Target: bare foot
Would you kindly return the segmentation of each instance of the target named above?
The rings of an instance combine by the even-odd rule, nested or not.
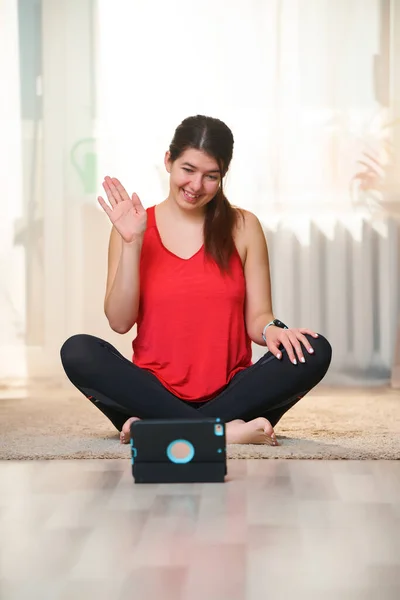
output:
[[[136,417],[130,417],[124,424],[120,433],[120,443],[123,444],[128,444],[130,441],[130,427],[131,423],[135,421],[140,419]]]
[[[226,423],[226,440],[228,444],[264,444],[276,446],[279,445],[276,438],[273,428],[269,421],[263,417],[258,417],[248,422],[241,420],[236,420]]]

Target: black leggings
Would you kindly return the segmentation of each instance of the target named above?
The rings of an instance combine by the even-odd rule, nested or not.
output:
[[[186,402],[169,392],[153,374],[137,366],[123,356],[108,342],[90,335],[82,334],[70,337],[61,347],[61,358],[64,369],[71,382],[98,408],[105,414],[120,432],[126,419],[132,416],[149,419],[220,417],[225,423],[235,419],[250,420],[258,416],[265,416],[274,427],[282,416],[308,392],[322,380],[330,365],[332,349],[329,343],[321,334],[317,339],[306,335],[314,349],[314,354],[310,354],[303,348],[306,363],[292,364],[283,348],[283,357],[279,360],[268,352],[254,364],[238,373],[220,394],[206,402]]]

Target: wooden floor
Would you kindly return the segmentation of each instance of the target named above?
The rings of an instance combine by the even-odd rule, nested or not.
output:
[[[134,485],[128,460],[78,460],[74,461],[0,462],[0,600],[116,600],[124,598],[154,600],[221,600],[298,599],[383,600],[400,598],[400,461],[325,461],[231,460],[228,465],[228,480],[225,484]]]

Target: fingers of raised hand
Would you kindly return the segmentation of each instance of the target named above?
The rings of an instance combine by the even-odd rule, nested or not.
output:
[[[113,190],[111,186],[111,178],[106,176],[102,184],[106,194],[111,207],[115,207],[118,202],[118,196],[117,199],[114,195],[114,194]]]
[[[120,192],[114,182],[116,178],[112,178],[106,175],[103,186],[106,191],[107,195],[111,205],[114,206],[123,200],[122,196],[121,198]],[[121,185],[119,186],[123,189]]]
[[[118,201],[122,201],[122,200],[126,201],[130,201],[131,200],[128,194],[125,189],[117,178],[112,178],[111,181],[114,188],[119,197]]]
[[[107,214],[109,216],[111,215],[112,211],[109,206],[102,197],[98,196],[98,201],[101,206]]]
[[[141,202],[140,198],[139,197],[136,193],[133,193],[132,196],[132,204],[134,208],[138,214],[146,212],[146,210]]]

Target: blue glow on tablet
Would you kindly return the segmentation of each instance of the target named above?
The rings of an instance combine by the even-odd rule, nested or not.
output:
[[[188,463],[193,459],[195,452],[193,445],[189,441],[182,439],[178,439],[171,442],[168,447],[166,452],[167,456],[171,462],[178,464]],[[173,455],[176,444],[183,444],[186,446],[187,452],[186,456],[179,458]]]

